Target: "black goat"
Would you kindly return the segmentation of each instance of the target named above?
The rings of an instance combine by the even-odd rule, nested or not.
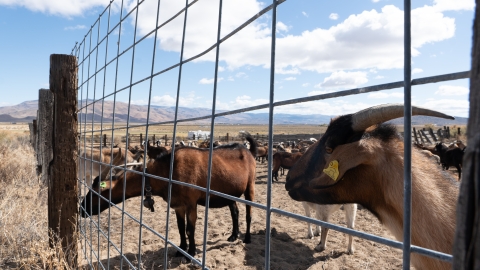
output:
[[[461,170],[464,152],[465,149],[456,148],[450,149],[445,145],[441,143],[437,143],[435,147],[435,150],[439,153],[440,159],[440,161],[444,170],[448,170],[450,166],[452,166],[456,167],[459,175],[458,179],[460,182],[461,176]]]

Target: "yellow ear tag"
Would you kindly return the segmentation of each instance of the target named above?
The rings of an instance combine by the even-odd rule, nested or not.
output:
[[[100,181],[100,187],[102,188],[106,188],[106,182],[102,181],[101,183]]]
[[[339,164],[337,160],[334,160],[330,162],[328,168],[324,169],[323,172],[330,177],[335,181],[336,181],[339,175],[339,171],[338,168]]]

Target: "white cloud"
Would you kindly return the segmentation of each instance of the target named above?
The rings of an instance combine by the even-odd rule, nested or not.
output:
[[[441,11],[458,10],[473,10],[475,6],[475,1],[473,0],[454,0],[456,1],[448,0],[434,0],[435,5],[434,6],[437,10]]]
[[[379,0],[372,0],[373,3],[377,3],[381,1]]]
[[[351,113],[353,113],[371,106],[375,105],[377,104],[367,104],[362,102],[354,103],[347,102],[338,100],[326,102],[327,101],[316,101],[303,103],[292,105],[280,106],[275,108],[275,113],[282,113],[299,114],[303,115],[308,114],[319,114],[336,116]]]
[[[450,115],[455,116],[468,117],[469,111],[469,101],[465,100],[439,99],[441,100],[430,100],[422,104],[421,106],[435,110],[437,110]]]
[[[169,95],[164,95],[162,96],[153,96],[151,100],[151,104],[153,105],[166,106],[175,106],[176,104],[176,97],[173,97]],[[179,102],[179,106],[185,107],[186,106],[192,106],[199,97],[196,97],[194,93],[192,92],[184,96],[180,96]],[[131,103],[135,105],[147,105],[149,101],[141,100],[132,100]]]
[[[304,31],[298,35],[289,34],[283,37],[277,37],[275,70],[280,74],[298,74],[303,70],[313,71],[321,73],[357,69],[390,69],[403,67],[403,10],[392,5],[386,5],[378,11],[374,9],[351,15],[343,21],[327,29],[317,28]],[[232,70],[245,66],[260,66],[266,68],[270,68],[271,30],[266,17],[262,17],[237,33],[222,44],[220,58],[226,63],[226,67]],[[455,32],[455,20],[444,15],[442,11],[448,7],[443,4],[442,9],[431,6],[424,6],[412,10],[412,54],[418,56],[422,47],[426,44],[442,41],[453,37]],[[217,22],[217,10],[218,2],[214,0],[205,0],[194,3],[189,10],[184,56],[188,58],[198,54],[215,43]],[[224,2],[222,20],[222,36],[226,35],[260,11],[265,5],[255,0],[232,0]],[[158,31],[159,45],[162,50],[180,52],[182,34],[178,35],[184,23],[180,16]],[[138,27],[140,36],[150,32],[155,24],[156,12],[156,1],[144,1],[139,11]],[[162,6],[160,13],[160,24],[184,7],[182,1],[167,1]],[[211,52],[194,61],[214,61],[216,55]],[[129,0],[128,9],[136,5],[136,1]],[[459,8],[467,9],[469,5],[463,5]]]
[[[404,96],[404,94],[399,92],[390,93],[382,92],[373,92],[369,94],[367,98],[376,99],[394,98],[403,98]]]
[[[278,21],[276,27],[277,31],[279,31],[288,32],[289,28],[288,26],[283,23],[279,21],[279,23]]]
[[[377,79],[383,79],[384,77],[385,76],[378,75],[374,78]]]
[[[332,13],[329,15],[329,19],[333,20],[337,20],[339,17],[337,13]]]
[[[419,68],[415,68],[412,70],[412,74],[422,73],[423,71],[424,70]]]
[[[265,104],[269,102],[269,100],[265,99],[253,99],[249,96],[245,95],[241,96],[236,97],[235,101],[227,102],[222,102],[219,100],[216,101],[216,108],[220,110],[232,110],[259,105]]]
[[[225,68],[222,66],[218,66],[218,71],[221,72],[225,71]]]
[[[86,29],[86,26],[84,25],[78,25],[74,26],[69,26],[64,28],[64,30],[79,30]]]
[[[239,78],[243,78],[244,79],[248,78],[248,75],[246,73],[242,72],[239,72],[235,74],[235,77]]]
[[[310,86],[310,83],[306,83],[302,84],[302,87],[306,87]]]
[[[323,82],[319,84],[315,85],[315,88],[327,88],[332,89],[330,88],[336,89],[341,88],[346,89],[351,88],[355,88],[359,85],[367,83],[368,81],[366,72],[353,72],[337,71],[332,73],[329,77],[325,78]]]
[[[110,2],[106,0],[64,0],[60,1],[44,0],[0,0],[0,5],[3,5],[15,7],[23,7],[32,11],[66,17],[83,16],[87,12],[93,10],[91,9],[99,8],[103,10]],[[120,1],[114,1],[112,4],[113,11],[118,11],[120,8]]]
[[[302,10],[302,15],[308,18],[309,17],[307,13],[303,11]]]
[[[214,82],[214,78],[211,79],[203,78],[199,81],[199,84],[213,84]],[[223,81],[223,78],[221,77],[219,78],[217,78],[217,82]]]
[[[469,94],[469,89],[465,87],[460,86],[442,85],[441,85],[437,91],[436,90],[435,94],[443,96],[448,96],[465,95]]]
[[[290,81],[296,80],[296,77],[288,77],[283,80]]]

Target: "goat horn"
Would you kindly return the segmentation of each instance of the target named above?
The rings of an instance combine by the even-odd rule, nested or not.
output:
[[[117,166],[115,165],[120,165],[122,157],[120,156],[122,156],[121,152],[121,148],[119,148],[119,150],[112,163],[112,165]],[[105,179],[109,172],[111,167],[110,166],[106,166],[102,171],[99,179],[101,179],[101,180]]]
[[[385,104],[372,107],[362,110],[352,115],[352,129],[355,131],[362,131],[371,126],[377,124],[390,120],[404,116],[404,105],[399,103],[397,104]],[[430,116],[448,119],[455,119],[454,117],[432,110],[416,106],[412,106],[412,115],[421,115]]]

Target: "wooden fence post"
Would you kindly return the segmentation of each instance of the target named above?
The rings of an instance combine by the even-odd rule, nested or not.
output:
[[[143,142],[143,136],[141,132],[140,135],[140,146]]]
[[[428,128],[430,129],[428,131],[431,136],[436,143],[438,141],[437,138],[434,133],[432,128]]]
[[[418,132],[418,135],[423,145],[424,143],[424,141],[421,134],[420,130],[416,132]]]
[[[105,134],[103,134],[103,146],[106,147],[107,145],[106,146],[107,142],[107,135]]]
[[[37,116],[37,134],[36,143],[37,147],[36,151],[37,159],[37,173],[40,177],[41,182],[48,184],[50,171],[48,166],[53,159],[53,155],[52,142],[53,137],[52,133],[53,129],[53,117],[54,95],[50,90],[46,89],[39,89],[39,100]]]
[[[226,134],[226,140],[228,144],[229,141],[229,133]]]
[[[52,132],[54,157],[51,163],[50,173],[48,207],[50,236],[50,244],[53,248],[54,240],[59,240],[68,264],[72,269],[76,269],[78,265],[77,258],[78,243],[77,222],[79,208],[78,201],[77,164],[77,146],[78,142],[77,133],[77,90],[78,86],[77,75],[78,70],[76,56],[53,54],[50,57],[50,90],[54,96],[53,118],[54,120]]]
[[[418,144],[418,140],[417,133],[415,127],[413,127],[413,132],[416,144],[417,142]]]

